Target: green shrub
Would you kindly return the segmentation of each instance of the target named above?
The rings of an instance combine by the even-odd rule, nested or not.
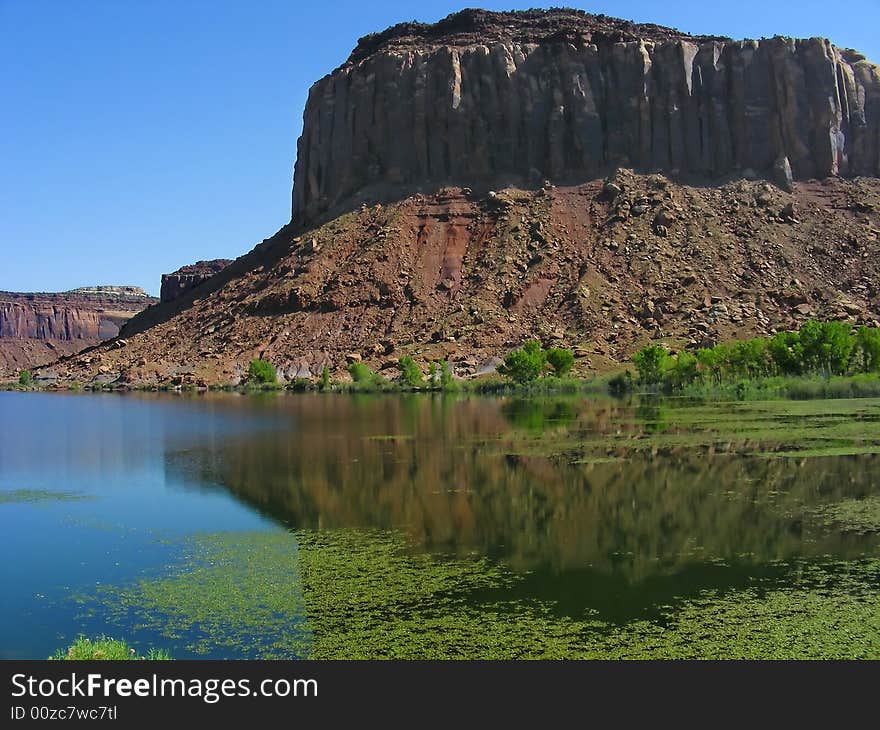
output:
[[[444,359],[439,362],[439,383],[442,390],[453,390],[456,386],[452,370],[447,360]]]
[[[348,371],[355,383],[366,383],[374,380],[376,376],[375,372],[362,362],[354,362],[349,365]]]
[[[27,370],[22,370],[19,375],[19,384],[26,387],[32,385],[33,379],[31,373]]]
[[[780,332],[768,340],[768,352],[777,371],[784,375],[798,375],[802,373],[804,366],[803,350],[798,332]]]
[[[821,372],[827,374],[842,374],[846,372],[856,340],[849,325],[841,322],[822,322],[815,320],[809,320],[803,324],[798,333],[805,370],[809,372]]]
[[[275,367],[269,362],[262,359],[256,358],[250,361],[248,370],[247,379],[250,383],[265,384],[273,384],[277,382],[277,375]]]
[[[546,352],[546,359],[553,369],[556,377],[563,377],[571,371],[574,361],[574,355],[572,351],[568,349],[558,348],[552,348]]]
[[[365,364],[361,362],[356,362],[349,365],[348,370],[357,389],[361,391],[378,390],[384,389],[388,384],[385,378],[371,369]]]
[[[326,391],[330,389],[331,385],[330,374],[329,368],[325,365],[322,369],[321,374],[320,387],[322,391]]]
[[[656,385],[662,382],[665,374],[672,364],[672,359],[665,347],[658,345],[649,345],[633,355],[632,360],[638,372],[640,383],[647,385]]]
[[[880,372],[880,328],[859,327],[856,331],[846,322],[809,320],[797,331],[778,333],[768,338],[757,338],[700,349],[694,355],[684,352],[673,358],[658,345],[648,346],[633,356],[642,384],[653,386],[662,383],[669,390],[686,388],[700,381],[708,381],[741,398],[772,392],[794,398],[829,397],[841,397],[874,392],[875,384],[873,377],[835,379],[856,374],[867,376]],[[822,380],[804,380],[805,376],[821,376]],[[615,381],[614,388],[623,388],[623,381]],[[788,378],[799,378],[794,383]]]
[[[412,357],[408,356],[400,357],[398,362],[401,375],[401,379],[404,384],[412,388],[422,388],[426,384],[422,373]]]
[[[505,356],[504,361],[498,368],[498,372],[521,384],[532,382],[540,377],[547,361],[547,355],[539,342],[533,340],[524,343],[522,347],[512,351]]]

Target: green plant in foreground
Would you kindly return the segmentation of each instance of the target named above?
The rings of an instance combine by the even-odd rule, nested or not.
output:
[[[250,383],[265,384],[273,384],[277,382],[277,375],[275,367],[269,362],[262,359],[256,358],[250,361],[248,370],[247,379]]]
[[[163,650],[150,649],[146,656],[138,656],[133,648],[129,647],[125,641],[109,638],[103,636],[93,640],[80,635],[71,646],[64,650],[57,651],[50,659],[57,660],[143,660],[171,660],[170,654]]]
[[[19,385],[26,387],[31,385],[33,381],[32,374],[27,370],[22,370],[19,374]]]
[[[326,391],[330,390],[331,385],[330,374],[329,368],[325,365],[322,369],[321,374],[320,387],[322,391]]]
[[[405,536],[393,530],[306,530],[293,533],[230,533],[202,535],[188,542],[190,555],[162,576],[124,586],[102,586],[98,599],[104,613],[124,626],[134,617],[148,627],[187,642],[189,652],[226,650],[229,654],[278,659],[472,658],[476,659],[743,658],[761,659],[876,658],[880,655],[880,613],[876,588],[880,561],[873,559],[820,563],[797,561],[777,564],[779,575],[731,590],[705,589],[657,608],[661,616],[637,618],[624,624],[609,623],[591,610],[578,617],[560,614],[549,601],[515,599],[524,578],[504,565],[476,556],[437,556],[412,550]]]

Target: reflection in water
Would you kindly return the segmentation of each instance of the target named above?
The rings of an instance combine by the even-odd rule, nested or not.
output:
[[[876,590],[880,525],[880,400],[713,404],[566,398],[516,399],[304,395],[255,397],[81,396],[0,394],[0,533],[15,561],[0,563],[0,582],[15,589],[0,593],[0,658],[47,656],[81,632],[124,636],[146,648],[159,645],[178,657],[289,656],[744,656],[861,656],[880,647]]]
[[[598,571],[619,580],[639,581],[716,561],[756,564],[798,556],[862,554],[871,543],[871,536],[844,535],[810,529],[803,516],[812,505],[868,495],[876,487],[877,461],[873,456],[797,459],[738,458],[736,441],[725,441],[723,448],[711,437],[712,448],[639,449],[624,458],[610,458],[618,449],[603,442],[601,436],[626,434],[627,444],[675,417],[654,403],[634,410],[611,402],[474,400],[301,398],[279,403],[292,427],[226,440],[222,449],[206,448],[167,455],[169,470],[186,470],[188,478],[221,485],[243,500],[292,528],[376,527],[402,529],[427,550],[466,554],[474,550],[503,560],[517,570]]]

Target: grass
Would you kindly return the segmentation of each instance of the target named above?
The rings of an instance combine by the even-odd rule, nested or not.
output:
[[[266,392],[289,393],[322,392],[361,394],[459,393],[465,395],[477,395],[539,397],[548,395],[607,394],[616,372],[582,378],[546,376],[527,383],[516,383],[508,379],[492,375],[466,379],[457,379],[445,387],[438,384],[413,386],[401,380],[393,380],[380,376],[360,382],[332,381],[325,387],[317,380],[298,379],[288,384],[248,382],[237,385],[218,385],[200,389],[251,394]],[[816,375],[778,376],[717,382],[696,382],[683,387],[676,395],[680,397],[733,401],[846,399],[880,397],[880,373],[825,377]],[[196,386],[151,385],[143,387],[97,383],[93,390],[105,392],[136,390],[155,391],[197,391]],[[0,384],[0,390],[58,390],[57,386],[47,388],[34,384],[25,389],[16,382]],[[82,390],[82,385],[70,383],[67,390]],[[655,389],[647,388],[642,394],[655,395]]]
[[[880,374],[871,373],[846,376],[823,377],[814,375],[794,376],[779,376],[751,379],[744,379],[720,383],[695,383],[684,387],[681,391],[681,396],[730,400],[767,400],[780,399],[803,400],[880,397]]]
[[[115,661],[124,660],[171,660],[170,654],[162,650],[150,649],[145,656],[139,656],[125,641],[104,637],[90,639],[80,635],[75,642],[66,649],[57,651],[50,659],[55,660],[111,660]]]

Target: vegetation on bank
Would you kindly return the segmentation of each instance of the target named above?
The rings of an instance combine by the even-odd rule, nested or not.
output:
[[[335,390],[343,392],[417,392],[421,391],[432,392],[453,392],[460,389],[461,384],[454,376],[450,365],[447,360],[433,361],[429,363],[427,374],[423,373],[412,357],[406,356],[398,360],[399,378],[392,380],[374,371],[362,362],[355,362],[349,365],[348,371],[352,379],[351,383],[331,383],[329,387],[325,387],[322,379],[322,390]]]
[[[68,648],[57,651],[50,659],[57,660],[171,660],[170,654],[163,650],[151,649],[143,656],[137,654],[136,650],[123,641],[102,636],[93,640],[81,635]]]
[[[688,351],[671,352],[661,344],[650,344],[631,356],[635,372],[628,370],[612,376],[574,377],[570,374],[575,360],[572,350],[564,348],[545,348],[534,339],[507,353],[494,375],[464,379],[456,377],[448,360],[430,361],[425,373],[411,355],[399,358],[397,378],[386,377],[359,360],[347,366],[351,381],[334,380],[326,364],[317,380],[305,378],[284,381],[272,363],[259,357],[252,360],[240,385],[216,386],[202,389],[236,391],[273,390],[366,393],[426,392],[530,395],[605,392],[620,396],[633,392],[665,393],[699,397],[746,399],[786,398],[799,399],[880,396],[880,328],[862,326],[854,327],[846,322],[809,320],[799,330]],[[135,389],[195,391],[201,389],[191,383],[178,385],[157,385]],[[28,371],[21,371],[18,384],[7,383],[6,387],[32,389],[35,382]],[[93,391],[124,389],[131,387],[96,381],[84,386]],[[73,382],[67,387],[73,391],[84,388]]]
[[[761,337],[699,349],[694,353],[683,351],[673,354],[660,344],[649,345],[633,355],[632,362],[636,370],[635,376],[628,372],[614,377],[609,384],[610,391],[619,394],[638,388],[661,392],[694,395],[725,394],[741,398],[777,395],[798,398],[821,397],[853,397],[880,394],[880,329],[863,326],[855,328],[845,322],[809,320],[797,331],[781,332],[771,337]]]
[[[261,359],[252,359],[249,365],[247,377],[247,382],[259,385],[272,385],[277,383],[277,372],[275,367],[268,361]]]

